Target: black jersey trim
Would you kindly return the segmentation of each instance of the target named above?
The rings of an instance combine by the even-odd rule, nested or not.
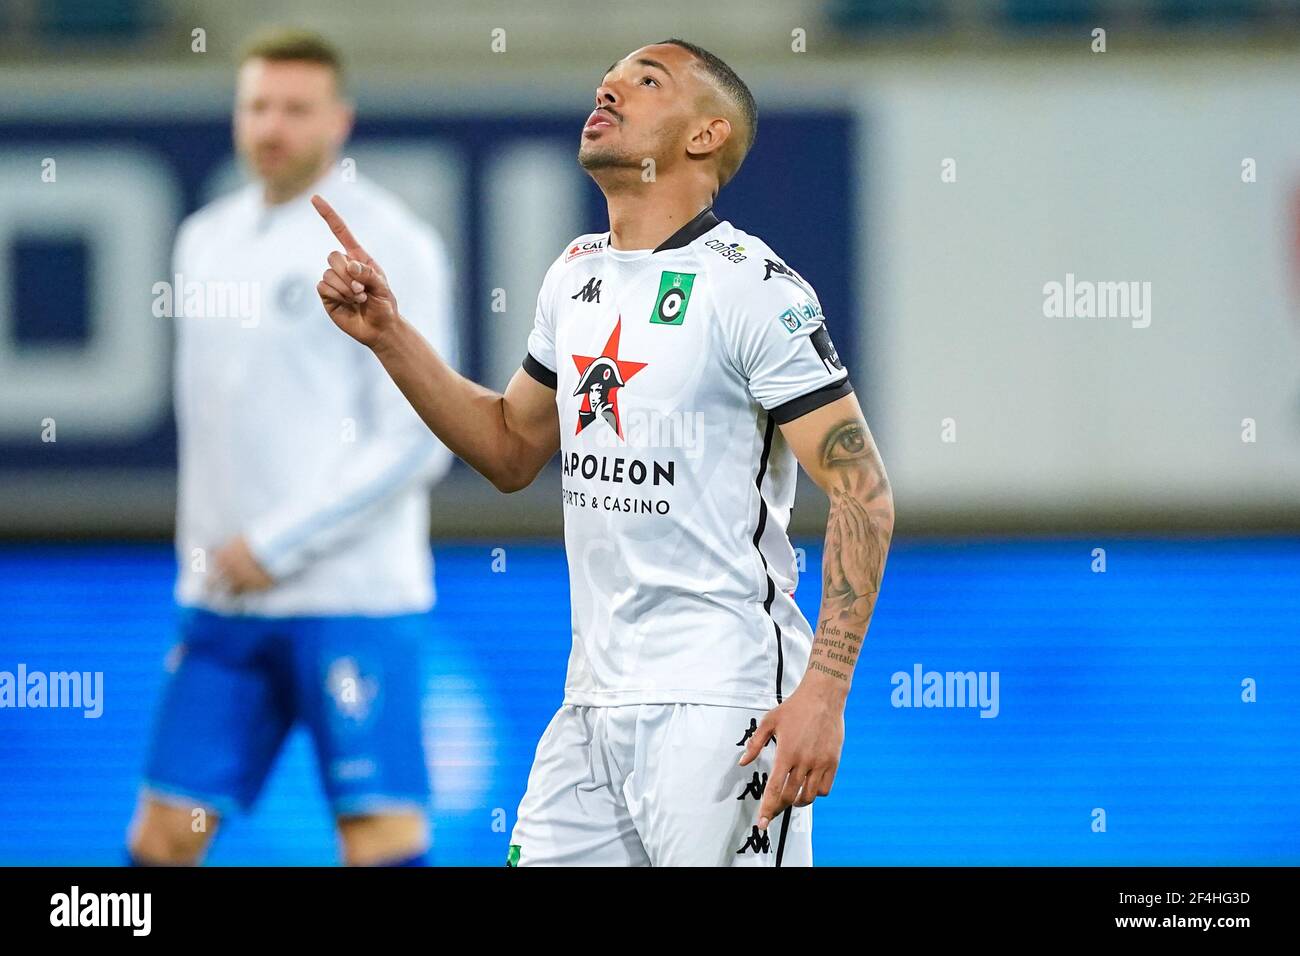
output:
[[[703,210],[652,251],[656,253],[686,246],[719,224],[720,221],[710,206]]]
[[[771,416],[778,424],[785,424],[854,392],[850,379],[846,376],[843,380],[824,386],[770,409]]]
[[[775,685],[775,692],[777,703],[782,703],[783,661],[782,635],[780,627],[771,614],[771,607],[775,597],[776,584],[768,569],[768,564],[761,550],[760,541],[765,528],[768,510],[761,487],[768,463],[775,433],[776,420],[769,414],[765,431],[763,448],[755,482],[760,501],[759,514],[752,542],[762,563],[767,583],[767,592],[763,606],[764,611],[772,622],[775,634],[777,651],[777,663]]]
[[[522,366],[527,373],[542,385],[552,389],[557,389],[558,385],[557,373],[549,369],[530,353],[526,353]]]

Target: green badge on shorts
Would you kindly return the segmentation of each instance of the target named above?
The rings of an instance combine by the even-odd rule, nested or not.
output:
[[[689,301],[695,275],[683,273],[664,271],[661,275],[661,279],[656,303],[650,318],[650,324],[656,324],[680,326],[683,322]]]
[[[509,847],[506,867],[518,867],[521,849],[521,845],[511,845]]]

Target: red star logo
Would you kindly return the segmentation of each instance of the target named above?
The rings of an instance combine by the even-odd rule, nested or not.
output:
[[[574,394],[582,394],[583,398],[579,411],[579,418],[575,434],[580,432],[598,416],[606,417],[612,412],[614,428],[619,437],[623,438],[618,403],[618,390],[649,363],[620,360],[618,354],[621,325],[621,314],[600,355],[596,356],[572,355],[579,377],[579,385]],[[595,391],[601,406],[593,409],[592,397]],[[587,375],[590,368],[593,374]]]

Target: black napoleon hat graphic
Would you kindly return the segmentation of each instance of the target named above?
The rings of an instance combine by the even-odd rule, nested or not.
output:
[[[598,356],[588,367],[581,377],[573,395],[587,394],[591,411],[579,411],[580,425],[584,428],[599,416],[603,418],[611,428],[618,432],[618,424],[614,410],[609,401],[610,391],[625,384],[615,361],[607,356]]]

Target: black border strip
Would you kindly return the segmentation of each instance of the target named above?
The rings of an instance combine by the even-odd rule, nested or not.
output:
[[[854,392],[850,379],[847,375],[843,380],[820,388],[785,402],[769,410],[775,421],[781,424],[785,424]]]
[[[1066,926],[1072,938],[1100,941],[1108,953],[1118,949],[1113,941],[1144,932],[1142,927],[1117,925],[1117,918],[1154,917],[1156,928],[1167,917],[1249,918],[1251,924],[1197,934],[1250,941],[1294,917],[1294,854],[1282,854],[1293,866],[944,866],[873,866],[882,848],[868,844],[860,830],[851,835],[854,866],[826,867],[804,879],[787,878],[780,887],[782,906],[795,913],[824,906],[827,892],[867,899],[895,923],[920,926],[945,948],[970,947],[971,926],[984,925],[997,913],[999,939],[1041,948],[1043,939],[1059,938]],[[195,935],[231,948],[247,947],[248,926],[281,920],[287,912],[382,911],[389,933],[426,931],[430,895],[453,900],[458,917],[489,926],[507,904],[517,920],[541,925],[555,917],[554,893],[537,891],[537,882],[501,867],[485,865],[422,869],[318,866],[295,866],[289,880],[283,867],[88,867],[0,867],[0,926],[34,952],[67,950],[68,928],[51,923],[57,893],[67,898],[75,884],[81,899],[93,893],[150,892],[150,937],[176,951],[192,949]],[[719,879],[709,867],[683,868],[672,875],[673,886],[689,890],[674,901],[676,915],[717,921]],[[374,930],[360,921],[300,920],[293,930],[302,945],[374,944]],[[593,870],[570,866],[549,872],[543,879],[563,891],[591,894]],[[618,878],[649,895],[663,891],[663,875],[647,867],[630,870]],[[1170,886],[1222,892],[1225,902],[1165,902]],[[610,908],[597,915],[599,930],[621,928],[623,909]],[[1121,894],[1161,896],[1162,902],[1118,903]],[[131,936],[131,927],[97,928],[102,937]],[[197,893],[209,904],[199,913],[192,905]]]
[[[557,373],[549,369],[530,353],[526,353],[522,366],[528,374],[541,384],[552,389],[557,389]]]

